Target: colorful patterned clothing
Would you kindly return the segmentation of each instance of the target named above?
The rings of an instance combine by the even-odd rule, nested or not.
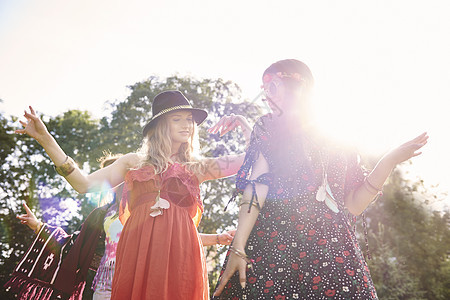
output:
[[[17,299],[49,300],[54,299],[81,299],[84,289],[87,272],[91,265],[98,243],[103,231],[102,226],[104,218],[109,206],[105,205],[91,212],[81,227],[81,230],[69,235],[61,228],[44,224],[32,244],[15,269],[10,280],[5,284],[5,288],[9,289],[13,292],[18,294]]]
[[[237,176],[237,190],[243,190],[247,184],[252,183],[248,179],[252,166],[259,155],[263,155],[269,165],[270,174],[264,174],[258,181],[269,186],[267,197],[247,242],[245,253],[255,261],[253,271],[248,270],[245,290],[241,288],[237,272],[225,287],[219,299],[378,299],[370,274],[344,206],[344,198],[352,190],[362,184],[364,177],[357,155],[336,147],[291,134],[285,142],[272,130],[276,125],[269,114],[261,118],[253,130],[251,142],[243,165]],[[336,207],[315,199],[317,190],[323,183],[325,173]]]
[[[113,204],[108,211],[104,219],[105,241],[105,251],[98,268],[92,284],[92,289],[95,291],[94,296],[94,300],[97,294],[101,293],[103,295],[109,292],[109,299],[112,288],[112,283],[115,267],[117,246],[123,227],[118,217],[117,206]]]

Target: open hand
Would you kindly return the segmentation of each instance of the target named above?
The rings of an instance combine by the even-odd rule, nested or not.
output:
[[[426,145],[429,137],[426,132],[425,132],[413,139],[388,152],[383,159],[387,160],[394,166],[403,162],[413,157],[420,155],[422,152],[418,151],[425,145]]]
[[[23,200],[23,205],[26,212],[26,214],[19,215],[15,218],[17,218],[21,220],[21,224],[24,224],[34,231],[36,231],[36,229],[40,222],[24,201]]]
[[[22,124],[23,128],[23,129],[14,130],[16,134],[26,134],[35,139],[38,140],[44,135],[48,133],[47,129],[45,125],[42,121],[36,114],[34,110],[31,106],[29,106],[30,112],[25,111],[24,116],[25,117],[27,121],[26,122],[22,121],[18,121]]]
[[[251,131],[251,127],[246,119],[242,115],[238,115],[232,114],[231,115],[222,117],[217,124],[208,129],[208,133],[214,134],[219,133],[221,137],[222,136],[228,132],[240,126],[244,132],[245,135],[246,131],[252,132]]]

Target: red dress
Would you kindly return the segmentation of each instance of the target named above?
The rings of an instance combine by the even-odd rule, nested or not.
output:
[[[116,268],[112,285],[112,299],[182,299],[191,300],[208,299],[208,284],[206,266],[202,243],[200,239],[196,228],[199,224],[203,208],[200,196],[199,183],[197,177],[188,171],[185,166],[176,163],[169,166],[168,170],[160,174],[154,174],[154,167],[148,166],[135,170],[130,170],[125,177],[125,185],[120,207],[120,220],[125,224],[118,244],[116,258]]]

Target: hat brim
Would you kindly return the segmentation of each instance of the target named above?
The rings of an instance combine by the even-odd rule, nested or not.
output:
[[[208,114],[205,110],[194,108],[179,108],[181,109],[176,109],[170,110],[153,117],[144,127],[143,130],[143,136],[146,136],[151,127],[157,123],[156,121],[162,116],[170,112],[179,111],[183,110],[184,111],[190,111],[192,114],[194,120],[199,127],[204,121],[207,118]]]

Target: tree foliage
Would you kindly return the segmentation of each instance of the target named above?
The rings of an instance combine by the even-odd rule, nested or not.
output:
[[[398,170],[391,175],[389,183],[385,187],[383,196],[367,209],[367,218],[369,222],[369,243],[373,259],[368,261],[372,276],[380,299],[450,299],[450,273],[448,269],[450,262],[450,213],[446,211],[434,211],[426,204],[435,201],[436,195],[430,194],[424,187],[422,182],[412,182],[404,179],[401,172]]]
[[[425,189],[421,182],[410,182],[404,179],[400,172],[395,172],[385,188],[383,197],[369,207],[366,212],[368,222],[369,242],[373,259],[368,262],[380,299],[450,299],[450,212],[432,211],[425,203],[434,201],[435,196]],[[223,116],[233,113],[245,115],[252,124],[262,113],[254,103],[242,98],[240,89],[236,84],[220,79],[197,79],[190,77],[173,76],[166,78],[152,77],[129,86],[130,94],[126,99],[109,102],[109,114],[97,121],[88,112],[71,110],[57,117],[42,116],[49,130],[65,151],[87,172],[98,169],[98,160],[106,149],[115,154],[136,151],[140,146],[142,138],[142,128],[151,116],[151,100],[162,91],[170,89],[180,90],[190,99],[194,101],[194,106],[206,109],[210,114],[199,130],[200,142],[203,156],[214,157],[244,151],[244,144],[241,132],[232,132],[222,137],[209,134],[205,131]],[[0,285],[4,284],[35,235],[15,218],[21,211],[20,201],[25,201],[45,221],[62,226],[71,233],[97,204],[95,194],[78,195],[54,170],[51,161],[38,143],[28,137],[13,135],[15,118],[0,114],[0,177],[0,249],[2,253],[0,260]],[[236,208],[231,204],[228,212],[224,213],[223,209],[234,188],[234,181],[234,177],[205,182],[201,187],[205,210],[199,228],[199,232],[210,233],[221,232],[236,227]],[[219,248],[207,247],[210,288],[214,288],[221,267],[220,256],[227,247]],[[1,290],[0,299],[6,299],[12,296]]]
[[[206,130],[224,115],[232,113],[245,115],[251,123],[261,113],[256,105],[241,98],[241,92],[237,84],[219,79],[214,80],[208,79],[200,80],[189,77],[172,76],[164,79],[154,76],[130,86],[130,95],[124,100],[109,103],[111,113],[100,120],[94,120],[88,112],[73,110],[68,111],[62,115],[54,117],[42,116],[49,131],[59,143],[68,156],[72,157],[87,172],[98,169],[98,160],[105,150],[115,153],[126,153],[138,150],[142,139],[142,128],[151,116],[151,100],[160,92],[170,89],[180,90],[193,102],[193,106],[206,109],[209,113],[208,119],[199,130],[200,142],[203,156],[217,156],[244,151],[244,143],[240,133],[234,132],[221,138],[208,134]],[[9,170],[2,173],[2,197],[0,201],[2,222],[0,244],[2,252],[1,269],[1,283],[5,282],[29,244],[33,236],[30,230],[18,222],[15,217],[21,210],[20,201],[25,200],[38,216],[51,223],[62,226],[70,232],[76,229],[87,215],[94,207],[95,201],[90,201],[95,195],[79,195],[54,171],[51,161],[40,145],[33,140],[24,136],[16,136],[12,134],[12,119],[8,122],[2,115],[3,130],[0,134],[2,141],[0,152],[2,159],[2,170]],[[233,188],[232,179],[223,179],[202,184],[202,194],[205,207],[205,212],[198,231],[208,233],[222,232],[234,226],[233,214],[223,214],[224,203],[230,196]],[[215,247],[210,247],[207,251],[212,265],[218,264],[220,252],[215,251]],[[218,270],[214,268],[210,278],[217,278]],[[0,298],[4,299],[7,295],[0,294]]]

